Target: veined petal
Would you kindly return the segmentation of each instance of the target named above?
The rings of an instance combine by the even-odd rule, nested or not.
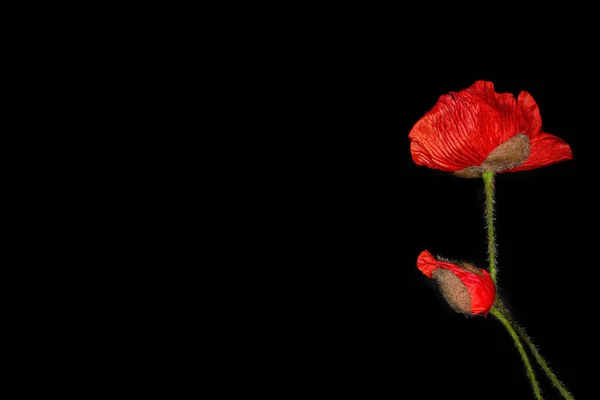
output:
[[[496,291],[495,286],[491,277],[487,271],[480,269],[482,276],[472,273],[465,273],[463,270],[461,274],[455,273],[461,280],[471,295],[471,312],[474,314],[487,314],[493,305],[496,295]]]
[[[561,139],[548,133],[541,132],[531,138],[531,148],[529,156],[524,163],[514,168],[503,171],[501,172],[513,172],[533,169],[546,166],[563,161],[572,160],[572,151],[569,145]]]
[[[493,107],[499,109],[502,113],[507,114],[514,113],[517,108],[516,105],[516,101],[514,97],[511,93],[496,93],[492,82],[482,81],[478,81],[463,91],[473,95],[486,102]]]
[[[542,123],[539,107],[532,97],[528,92],[523,91],[519,93],[518,100],[518,105],[520,109],[521,115],[520,133],[523,133],[532,138],[540,132]]]
[[[524,90],[520,92],[517,99],[510,93],[496,93],[492,82],[480,81],[476,81],[472,86],[465,90],[470,93],[481,98],[500,111],[500,112],[507,120],[511,126],[504,131],[510,136],[504,139],[507,140],[515,134],[514,131],[532,136],[536,135],[541,129],[541,117],[538,105],[530,94]]]
[[[494,114],[494,110],[483,102],[470,103],[465,100],[464,95],[443,95],[439,100],[435,107],[414,125],[409,135],[411,142],[411,153],[415,163],[430,168],[453,172],[467,167],[480,165],[494,148],[494,144],[489,143],[489,139],[479,134],[483,130],[495,131],[495,127],[489,128],[498,119],[493,117],[483,119],[483,114]]]

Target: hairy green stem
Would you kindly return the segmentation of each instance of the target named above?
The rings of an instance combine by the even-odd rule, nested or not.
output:
[[[538,363],[544,371],[552,383],[566,400],[574,400],[573,396],[567,389],[558,379],[539,352],[525,331],[512,317],[499,298],[497,298],[495,305],[490,311],[505,327],[513,339],[522,359],[531,382],[532,387],[537,399],[542,399],[541,395],[541,391],[528,357],[519,336],[520,336],[532,353]],[[485,171],[482,176],[484,181],[486,201],[485,202],[485,214],[488,242],[489,273],[495,285],[497,283],[496,246],[494,222],[494,183],[495,173],[490,171]]]
[[[488,242],[489,273],[494,283],[497,281],[496,274],[497,276],[496,265],[496,248],[494,224],[494,181],[495,173],[490,171],[483,172],[483,177],[485,189],[486,200],[485,205],[485,213]]]
[[[529,336],[528,336],[523,328],[517,323],[509,312],[504,306],[502,302],[497,299],[495,307],[498,312],[502,314],[521,337],[527,345],[537,361],[548,377],[551,382],[566,400],[574,400],[573,396],[557,377],[539,352]]]
[[[518,350],[521,356],[523,362],[532,387],[537,400],[543,399],[541,394],[541,390],[535,376],[535,374],[528,357],[519,337],[506,316],[496,308],[492,308],[490,312],[493,315],[503,324],[513,339]]]

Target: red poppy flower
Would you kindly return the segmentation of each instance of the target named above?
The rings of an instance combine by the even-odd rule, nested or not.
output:
[[[467,315],[487,314],[493,305],[496,297],[496,288],[488,272],[482,269],[476,267],[471,264],[462,262],[453,262],[441,259],[436,259],[429,251],[425,250],[418,256],[417,263],[418,269],[430,278],[434,278],[437,282],[445,298],[453,309]]]
[[[492,82],[478,81],[467,89],[442,95],[435,106],[414,125],[409,135],[412,158],[417,165],[454,173],[458,176],[467,178],[480,177],[484,171],[503,172],[513,172],[533,169],[572,159],[572,151],[569,145],[561,139],[548,133],[541,132],[541,118],[539,108],[531,95],[524,91],[520,92],[517,99],[510,93],[496,93]]]

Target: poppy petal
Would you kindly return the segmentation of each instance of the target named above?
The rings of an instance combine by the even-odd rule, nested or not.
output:
[[[499,109],[501,113],[508,121],[512,121],[513,125],[504,131],[510,136],[519,133],[523,133],[532,136],[536,135],[541,129],[541,117],[538,105],[530,94],[524,90],[520,92],[516,101],[514,97],[511,93],[496,93],[492,82],[480,81],[476,81],[472,86],[464,90],[486,101],[495,108]]]
[[[471,111],[473,104],[468,104],[464,99],[465,95],[442,95],[435,107],[416,123],[409,134],[411,142],[410,150],[415,164],[439,170],[453,172],[467,167],[480,165],[494,148],[486,144],[477,131],[481,124],[477,115]],[[486,104],[480,101],[480,108],[490,108]]]
[[[542,123],[539,107],[532,97],[528,92],[523,91],[519,93],[518,102],[521,114],[521,121],[520,132],[525,134],[532,138],[540,132]]]
[[[503,171],[501,172],[511,172],[529,170],[546,166],[563,161],[572,160],[572,151],[569,145],[561,139],[548,133],[541,132],[531,138],[531,150],[529,156],[524,163],[514,168]]]
[[[431,279],[433,271],[439,268],[435,259],[431,253],[425,250],[419,254],[417,261],[417,266],[420,271]]]

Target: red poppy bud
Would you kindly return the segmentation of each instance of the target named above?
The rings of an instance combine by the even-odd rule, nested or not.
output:
[[[512,172],[533,169],[572,159],[572,152],[570,146],[558,137],[541,131],[541,118],[538,106],[530,94],[524,91],[520,92],[517,99],[510,93],[496,93],[492,82],[478,81],[467,89],[441,96],[435,106],[416,123],[409,134],[411,155],[416,164],[434,169],[451,172],[461,177],[469,178],[480,177],[485,171],[500,172]]]
[[[494,303],[496,295],[496,288],[488,272],[482,269],[476,267],[471,264],[462,262],[453,262],[439,258],[437,259],[429,252],[425,250],[418,256],[417,263],[417,268],[427,276],[436,280],[444,297],[452,308],[457,311],[469,316],[480,314],[487,315]]]

